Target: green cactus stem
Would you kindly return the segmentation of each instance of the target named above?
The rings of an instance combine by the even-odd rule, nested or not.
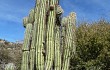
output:
[[[30,14],[29,12],[29,17],[28,22],[30,23],[34,23],[35,19],[35,9],[31,9]]]
[[[45,70],[50,70],[52,66],[54,57],[54,31],[55,27],[56,13],[56,6],[55,6],[57,2],[57,0],[50,0],[50,10],[48,19],[47,32],[47,38],[46,42],[47,40],[46,45],[46,66]]]
[[[73,39],[72,37],[73,42],[71,50],[72,56],[75,56],[76,48],[75,42],[76,40],[76,32],[75,34],[76,28],[76,13],[75,12],[71,12],[70,15],[70,23],[72,24],[71,29],[72,27],[72,35]]]
[[[61,33],[60,35],[61,31],[60,29],[61,23],[60,21],[62,20],[60,19],[63,12],[63,10],[60,5],[55,6],[57,7],[56,14],[57,18],[56,16],[56,20],[55,33],[55,53],[54,51],[55,55],[54,59],[55,61],[54,60],[55,65],[54,63],[55,67],[54,65],[54,70],[61,70],[61,37],[60,39],[61,35],[60,37]],[[57,1],[57,3],[58,3],[58,2]]]
[[[26,28],[24,40],[24,43],[22,49],[23,53],[22,57],[22,61],[21,70],[28,70],[29,68],[27,67],[29,67],[28,63],[29,65],[29,54],[30,42],[32,29],[32,24],[27,22],[29,20],[22,22],[25,24]],[[26,18],[27,20],[27,17]],[[25,20],[25,19],[24,18],[24,20]]]
[[[55,31],[56,29],[55,33],[56,31],[55,36],[55,56],[54,58],[55,62],[54,60],[55,66],[55,70],[61,70],[61,52],[60,39],[60,26],[57,26],[56,24]]]
[[[26,27],[25,33],[24,42],[22,49],[23,50],[29,50],[30,41],[32,29],[32,23],[28,23],[28,17],[25,17],[23,21],[25,22],[23,22],[25,27]]]
[[[45,40],[44,39],[45,32],[46,20],[46,0],[42,0],[40,1],[41,5],[39,11],[40,12],[39,15],[40,15],[38,21],[38,30],[37,34],[38,32],[37,36],[36,49],[36,54],[37,54],[36,58],[37,62],[36,61],[38,70],[44,70],[44,57],[43,53]]]
[[[30,13],[30,17],[33,17],[31,18],[30,18],[33,23],[33,28],[32,35],[32,41],[30,51],[30,70],[31,70],[37,69],[38,68],[34,66],[37,65],[36,61],[37,63],[36,57],[36,53],[35,55],[36,49],[36,44],[37,38],[36,40],[37,35],[38,25],[39,11],[40,5],[40,0],[36,0],[36,2],[35,9],[30,11],[33,11]],[[34,13],[34,17],[33,15]],[[31,16],[31,14],[32,14],[32,15]],[[33,18],[33,19],[32,20],[32,18]],[[33,21],[34,21],[35,22],[33,22]]]
[[[34,68],[35,64],[35,49],[31,49],[30,52],[29,56],[30,54],[30,70],[34,70],[35,66]]]
[[[29,51],[24,51],[22,55],[22,59],[21,70],[29,70]]]
[[[75,22],[74,23],[75,19],[72,13],[71,13],[69,17],[67,18],[66,31],[65,40],[64,53],[63,63],[62,70],[69,70],[69,67],[71,55],[72,50],[70,49],[74,48],[75,49],[73,44],[74,38],[73,39],[74,33],[74,28],[72,28],[76,26],[74,26]]]
[[[64,50],[65,44],[65,40],[66,36],[65,38],[66,32],[66,28],[67,18],[65,17],[63,17],[61,21],[61,25],[62,29],[61,30],[61,56],[62,60],[61,63],[62,63],[61,67],[63,67],[64,63],[63,64],[64,60],[63,62],[65,56],[64,52],[65,48]],[[62,68],[62,70],[63,70],[63,69]]]
[[[34,64],[35,56],[34,58],[35,54],[35,48],[32,48],[32,44],[30,48],[29,51],[30,49],[30,55],[29,53],[30,57],[30,70],[33,70],[34,68],[34,66],[35,62]],[[35,9],[32,9],[29,14],[29,17],[28,22],[34,24],[35,18]],[[33,43],[31,41],[29,42]],[[33,26],[31,27],[33,28]],[[33,29],[31,30],[33,31]],[[32,36],[31,40],[32,38],[33,38]]]
[[[23,20],[23,25],[26,29],[26,25],[28,22],[28,17],[24,17]]]
[[[69,24],[70,18],[68,16],[67,20],[66,29],[65,41],[64,52],[63,63],[62,70],[69,70],[69,66],[70,54],[70,48],[72,43],[71,39],[73,38],[71,38],[72,36],[70,32],[71,32],[69,28],[68,27],[70,23]]]

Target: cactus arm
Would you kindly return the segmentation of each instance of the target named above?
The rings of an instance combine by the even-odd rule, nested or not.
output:
[[[29,17],[28,22],[30,23],[34,23],[35,19],[35,7],[33,10],[32,8],[29,14]]]
[[[64,61],[66,57],[65,48],[66,44],[65,39],[66,41],[66,30],[67,18],[65,17],[63,17],[61,22],[62,28],[62,37],[61,35],[62,43],[61,47],[62,51],[61,49],[62,53],[62,70],[64,69],[65,62],[64,64],[65,61]]]
[[[66,36],[65,41],[64,53],[63,64],[62,70],[69,70],[70,58],[72,50],[71,51],[72,48],[75,49],[75,46],[73,45],[74,37],[73,39],[74,33],[74,29],[75,25],[74,27],[75,21],[74,23],[75,19],[75,18],[72,13],[71,13],[69,17],[67,19],[66,30],[66,34],[65,38]]]
[[[55,55],[54,59],[55,61],[54,60],[55,66],[55,70],[61,70],[61,53],[60,49],[61,51],[60,44],[60,27],[56,25],[55,29],[56,27],[55,40]]]
[[[30,41],[32,29],[32,24],[30,23],[28,23],[28,17],[24,17],[26,18],[22,21],[24,21],[23,23],[25,24],[26,28],[25,32],[24,43],[22,49],[23,50],[29,50],[29,46],[30,42],[29,44]],[[27,21],[25,21],[25,20],[26,20]]]
[[[35,57],[35,48],[33,48],[34,46],[32,44],[33,44],[32,41],[33,40],[30,41],[31,43],[31,46],[29,50],[30,50],[29,56],[30,54],[29,58],[30,64],[30,70],[33,70],[34,68],[34,66],[35,62],[34,64],[35,59],[34,55]],[[29,14],[29,17],[28,22],[34,24],[35,18],[35,9],[32,9]],[[32,35],[31,39],[33,38],[33,33]],[[33,32],[33,28],[32,31]]]
[[[72,25],[71,24],[72,34],[72,41],[73,39],[71,50],[72,56],[75,56],[76,48],[75,42],[76,38],[76,32],[75,34],[76,28],[76,13],[75,12],[71,12],[70,15],[70,22]]]
[[[22,49],[23,52],[22,57],[22,61],[21,70],[28,70],[29,69],[28,66],[29,68],[28,62],[29,64],[29,53],[30,41],[32,29],[32,24],[27,22],[28,21],[25,21],[23,22],[27,24],[25,24],[26,28],[25,34],[24,43]]]
[[[70,23],[69,22],[69,16],[67,19],[66,29],[66,33],[65,37],[66,35],[65,40],[64,52],[63,63],[62,70],[69,70],[69,65],[70,53],[71,41],[71,39],[72,35],[71,37],[70,29],[68,27]]]

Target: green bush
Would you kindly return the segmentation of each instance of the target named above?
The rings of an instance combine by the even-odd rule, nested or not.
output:
[[[72,58],[71,61],[71,65],[72,69],[70,70],[83,70],[81,69],[86,70],[110,70],[110,23],[106,21],[102,20],[98,21],[100,22],[96,22],[91,24],[86,23],[82,24],[81,25],[77,27],[76,31],[76,35],[77,39],[76,41],[77,51],[76,49],[77,54],[76,57]]]

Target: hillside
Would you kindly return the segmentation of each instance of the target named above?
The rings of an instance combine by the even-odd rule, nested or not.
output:
[[[21,53],[22,51],[21,50],[22,44],[18,43],[15,43],[9,42],[5,40],[0,39],[0,70],[4,70],[4,68],[7,64],[12,63],[15,65],[16,69],[19,69],[21,57]]]

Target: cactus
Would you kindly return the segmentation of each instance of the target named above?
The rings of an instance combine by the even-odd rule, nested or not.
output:
[[[40,14],[38,22],[38,33],[37,31],[38,35],[37,33],[37,39],[38,41],[36,43],[36,51],[37,57],[36,55],[37,60],[36,58],[37,62],[37,66],[38,70],[43,70],[44,68],[44,57],[42,52],[44,49],[44,36],[45,30],[45,26],[46,22],[45,24],[46,19],[45,21],[46,17],[46,0],[41,0],[41,8],[38,10],[40,10],[39,13],[40,11],[39,15]]]
[[[30,52],[29,56],[30,54],[30,70],[34,70],[35,66],[34,68],[35,64],[35,49],[31,49]]]
[[[30,11],[29,16],[30,17],[25,17],[23,20],[23,26],[26,28],[24,42],[22,50],[23,50],[22,59],[22,63],[21,70],[55,70],[69,70],[69,64],[71,53],[74,52],[74,54],[76,49],[75,42],[75,13],[71,13],[68,18],[63,18],[61,22],[61,16],[63,12],[63,10],[59,4],[59,0],[36,0],[35,8]],[[61,28],[62,26],[62,31],[61,31],[60,27]],[[32,32],[32,36],[31,34]]]
[[[71,26],[72,32],[72,41],[73,39],[72,47],[70,51],[71,51],[73,58],[75,56],[76,48],[75,42],[76,40],[76,32],[75,34],[76,28],[76,13],[75,12],[71,12],[70,15],[70,23],[73,25]]]
[[[65,41],[66,29],[67,18],[65,17],[63,17],[61,21],[61,53],[62,57],[61,55],[62,61],[61,60],[62,65],[60,66],[63,66],[63,61],[64,63],[63,59],[64,57],[64,53]]]
[[[54,60],[55,66],[55,70],[61,70],[61,53],[60,40],[60,27],[56,25],[55,29],[56,27],[55,31],[56,29],[55,33],[56,31],[55,36],[55,56],[54,58],[55,62]]]
[[[50,10],[48,20],[49,18],[48,22],[47,31],[47,38],[46,42],[47,40],[46,45],[46,66],[45,70],[50,70],[52,66],[54,57],[54,31],[55,23],[56,11],[55,13],[56,8],[55,3],[56,5],[56,0],[50,0]]]
[[[69,61],[70,63],[70,58],[71,52],[72,50],[70,49],[74,48],[75,50],[75,46],[73,44],[74,40],[73,35],[74,37],[74,26],[75,22],[74,24],[75,18],[73,13],[71,13],[71,14],[67,19],[66,30],[65,41],[64,52],[63,63],[62,70],[69,70],[69,63],[70,65]]]
[[[35,9],[32,9],[30,12],[28,22],[30,23],[34,23],[35,19]]]
[[[68,48],[67,43],[69,42],[65,40],[67,40],[66,36],[67,32],[66,34],[67,30],[68,18],[64,17],[62,20],[62,50],[63,48],[62,52],[63,50],[62,59],[63,57],[62,64],[62,70],[66,70],[66,67],[68,67],[66,61],[66,60],[68,56],[68,52],[69,52],[67,48]],[[65,65],[65,63],[66,63],[66,64]],[[68,69],[67,68],[67,70],[68,70]]]
[[[32,24],[30,23],[28,23],[28,17],[25,18],[23,23],[25,24],[26,29],[25,34],[24,43],[22,49],[23,53],[22,57],[22,61],[21,70],[28,70],[29,69],[28,66],[29,68],[28,62],[29,64],[29,53],[30,41],[32,29]]]
[[[25,34],[24,43],[22,49],[23,50],[29,50],[29,48],[30,42],[29,44],[30,41],[32,29],[32,23],[28,23],[28,17],[25,17],[23,21],[23,23],[26,28]]]
[[[32,44],[30,44],[30,50],[29,48],[30,51],[29,56],[30,54],[29,60],[30,58],[29,62],[30,60],[30,70],[33,70],[34,68],[34,66],[35,62],[34,64],[35,56],[34,58],[35,54],[35,47],[34,49]],[[29,14],[29,17],[28,22],[33,24],[32,25],[33,25],[35,20],[35,9],[32,9]],[[30,43],[32,43],[31,40]],[[31,39],[33,38],[32,36]],[[32,26],[32,28],[34,27]],[[32,30],[33,32],[33,28]],[[33,34],[32,35],[33,37]]]
[[[61,6],[59,5],[58,5],[56,10],[56,14],[61,16],[62,12],[63,14],[64,12]]]
[[[63,12],[63,10],[60,5],[57,6],[56,15],[57,16],[56,20],[55,33],[55,53],[54,51],[55,55],[54,59],[55,61],[54,60],[55,65],[54,63],[55,67],[54,65],[54,70],[61,70],[61,52],[62,54],[61,49],[61,44],[60,46],[61,42],[61,38],[59,37],[61,37],[61,33],[60,28],[61,22],[60,24],[61,19],[60,19]],[[58,21],[59,21],[59,22],[58,23]]]
[[[29,51],[24,51],[22,55],[22,61],[21,70],[29,70],[29,64],[28,66],[29,62]]]
[[[13,63],[9,63],[5,66],[5,70],[15,70],[15,65]]]
[[[36,5],[35,5],[35,8],[34,11],[31,12],[30,14],[33,13],[34,14],[34,16],[33,15],[29,15],[33,17],[33,19],[31,17],[32,21],[35,21],[33,22],[33,31],[32,31],[32,43],[31,43],[31,48],[30,48],[30,70],[33,70],[38,67],[35,67],[36,66],[36,62],[38,61],[35,59],[37,55],[37,54],[34,53],[36,52],[36,41],[37,41],[36,36],[37,36],[38,24],[37,22],[39,17],[40,0],[36,0]],[[34,12],[34,13],[33,12]],[[33,20],[34,19],[34,20]]]
[[[28,17],[24,17],[26,18],[23,18],[23,25],[26,29],[26,25],[28,22]]]
[[[69,70],[69,66],[70,54],[70,48],[72,44],[71,38],[72,39],[71,37],[73,36],[69,33],[71,32],[69,28],[67,27],[70,25],[69,20],[70,22],[70,18],[68,16],[67,20],[68,18],[67,22],[66,26],[67,24],[66,29],[65,41],[64,52],[63,63],[62,70]]]

